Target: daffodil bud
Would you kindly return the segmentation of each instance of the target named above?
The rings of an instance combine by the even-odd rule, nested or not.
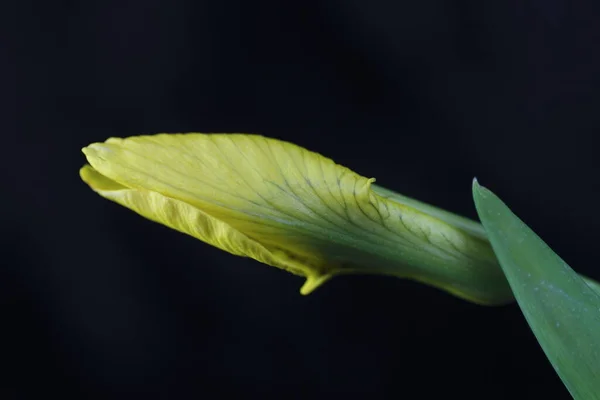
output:
[[[300,292],[306,295],[336,274],[385,274],[419,281],[480,304],[503,304],[513,300],[513,295],[482,229],[479,224],[374,185],[374,180],[361,176],[323,156],[289,143],[256,135],[236,134],[162,134],[121,139],[112,138],[103,143],[94,143],[83,149],[89,163],[80,170],[81,177],[95,192],[132,210],[141,215],[236,255],[248,257],[307,278]]]

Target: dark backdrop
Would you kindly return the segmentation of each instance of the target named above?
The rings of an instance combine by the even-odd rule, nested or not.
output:
[[[249,132],[284,139],[319,152],[399,192],[475,218],[470,189],[473,175],[497,193],[574,268],[600,280],[597,258],[600,192],[596,137],[600,127],[600,95],[599,4],[594,1],[350,1],[231,1],[108,0],[104,1],[21,1],[5,20],[18,31],[6,37],[10,58],[4,58],[8,115],[0,164],[2,170],[0,299],[3,305],[1,359],[10,369],[1,376],[4,399],[75,395],[81,398],[218,398],[231,393],[240,397],[319,398],[354,395],[364,398],[569,398],[515,305],[497,308],[478,307],[417,283],[384,277],[340,277],[306,298],[297,293],[303,280],[251,260],[235,257],[144,219],[94,194],[78,177],[82,146],[111,137],[160,132]]]

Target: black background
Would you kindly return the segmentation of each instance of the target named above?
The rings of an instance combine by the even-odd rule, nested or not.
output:
[[[306,298],[297,293],[303,280],[251,260],[235,257],[147,220],[94,194],[79,178],[83,146],[109,137],[161,132],[248,132],[284,139],[319,152],[391,189],[475,219],[469,185],[474,176],[502,197],[510,207],[576,269],[600,280],[597,255],[600,191],[596,138],[600,125],[599,2],[550,0],[497,2],[424,0],[414,1],[233,1],[108,0],[104,1],[22,1],[5,18],[18,34],[9,36],[6,68],[4,93],[11,95],[0,163],[2,169],[0,302],[4,305],[0,358],[10,369],[1,376],[4,399],[74,394],[80,398],[219,398],[231,393],[240,397],[321,398],[352,395],[363,398],[435,398],[442,396],[475,399],[538,398],[569,399],[568,393],[543,354],[516,305],[497,308],[479,307],[416,283],[391,278],[362,276],[337,278]]]

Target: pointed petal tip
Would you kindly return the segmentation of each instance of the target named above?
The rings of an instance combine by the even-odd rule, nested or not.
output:
[[[121,139],[117,138],[110,138],[103,142],[98,142],[92,143],[82,148],[81,150],[88,160],[88,162],[90,158],[104,158],[103,156],[107,155],[117,149],[119,149],[114,146],[120,144]]]
[[[312,293],[316,289],[331,278],[333,276],[330,274],[325,274],[321,275],[309,275],[300,290],[301,295],[307,295]]]
[[[95,153],[94,144],[89,144],[91,145],[86,146],[81,149],[82,153],[88,158],[94,155]]]
[[[79,175],[83,182],[87,184],[92,190],[97,191],[114,191],[126,189],[126,187],[102,175],[97,171],[88,163],[79,169]]]
[[[80,168],[79,171],[79,175],[82,180],[87,183],[86,179],[87,179],[89,171],[87,170],[92,167],[88,164],[86,164]]]
[[[86,164],[80,168],[79,173],[80,179],[89,186],[90,186],[90,188],[94,189],[95,182],[98,175],[99,175],[90,164]]]

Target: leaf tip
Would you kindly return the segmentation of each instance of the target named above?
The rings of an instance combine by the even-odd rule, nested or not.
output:
[[[485,198],[491,193],[487,188],[479,184],[478,180],[475,176],[472,183],[472,193],[476,203],[478,199]]]

